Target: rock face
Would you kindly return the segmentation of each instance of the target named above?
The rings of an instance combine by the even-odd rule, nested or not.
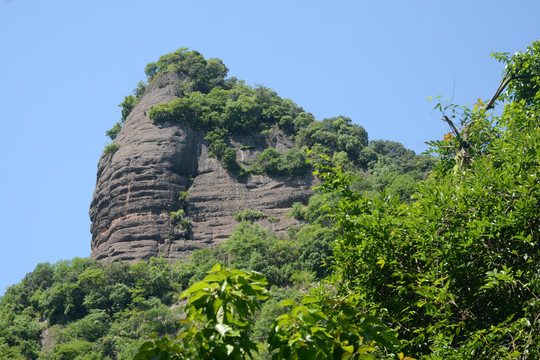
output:
[[[219,160],[209,157],[209,146],[204,133],[177,122],[155,124],[147,117],[151,106],[159,103],[172,101],[175,97],[174,90],[178,83],[184,80],[180,74],[168,73],[150,84],[138,104],[130,114],[116,140],[120,147],[114,154],[102,155],[98,165],[97,182],[90,210],[92,241],[92,258],[107,261],[121,260],[132,261],[147,259],[153,256],[163,256],[173,261],[184,258],[195,249],[213,247],[230,236],[236,224],[233,216],[239,211],[250,209],[262,212],[268,216],[257,223],[278,232],[284,232],[288,226],[297,223],[294,219],[284,216],[294,202],[307,202],[316,180],[309,173],[301,177],[271,177],[264,175],[251,175],[241,179],[224,168]],[[247,164],[269,145],[283,152],[294,146],[292,141],[277,133],[271,140],[258,134],[247,134],[232,139],[231,144],[238,148],[238,162]],[[192,229],[183,229],[170,219],[170,212],[184,208],[186,218],[192,223]],[[177,200],[183,191],[190,192],[185,203]]]

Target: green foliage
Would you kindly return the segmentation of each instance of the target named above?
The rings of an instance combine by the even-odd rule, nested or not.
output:
[[[139,99],[135,97],[132,95],[127,95],[124,100],[119,106],[122,107],[121,118],[122,123],[124,123],[127,118],[127,117],[138,103]]]
[[[337,237],[332,283],[338,287],[338,294],[349,297],[357,307],[375,311],[399,331],[408,352],[418,354],[427,359],[457,358],[492,359],[497,358],[515,359],[534,358],[540,353],[540,278],[538,273],[540,225],[538,202],[540,197],[539,168],[540,144],[538,78],[538,43],[534,42],[526,53],[519,53],[511,57],[500,55],[514,72],[508,92],[499,99],[505,101],[503,115],[495,116],[478,106],[472,109],[449,106],[439,108],[460,118],[463,124],[470,123],[469,138],[471,162],[457,164],[455,157],[459,143],[453,138],[432,143],[440,157],[440,163],[433,176],[419,185],[411,204],[402,204],[386,192],[370,198],[354,190],[355,179],[338,170],[322,165],[318,169],[325,182],[319,188],[328,194],[339,192],[342,196],[336,206],[329,206]]]
[[[391,196],[399,196],[402,202],[408,202],[412,201],[411,197],[414,192],[416,187],[416,183],[427,178],[430,171],[435,167],[436,161],[434,157],[425,154],[417,155],[412,151],[405,148],[401,143],[385,140],[375,140],[370,142],[368,146],[362,149],[358,162],[363,167],[368,171],[364,173],[351,171],[351,165],[345,162],[336,161],[335,156],[331,163],[335,167],[340,166],[350,174],[354,174],[359,177],[353,185],[354,190],[364,191],[368,197],[374,197],[377,193],[386,189]]]
[[[303,282],[299,274],[303,272],[315,275],[317,279],[321,279],[328,274],[332,251],[331,244],[333,236],[329,228],[316,225],[306,225],[287,238],[281,238],[263,227],[244,221],[237,225],[233,233],[229,239],[221,244],[213,251],[206,249],[193,252],[188,263],[179,263],[176,270],[183,287],[187,287],[197,281],[201,280],[205,273],[216,263],[236,268],[257,271],[265,275],[271,285],[284,286],[291,286]]]
[[[238,359],[253,358],[252,353],[257,350],[257,344],[249,338],[253,322],[248,321],[260,307],[259,300],[265,300],[267,296],[265,288],[266,281],[260,274],[232,269],[228,270],[216,264],[202,281],[193,285],[181,295],[188,300],[184,310],[186,315],[187,330],[173,340],[183,340],[179,342],[170,341],[167,337],[161,340],[147,342],[142,345],[135,359],[167,358],[184,359],[197,358],[204,359],[220,359],[231,358]]]
[[[284,168],[286,173],[290,175],[300,175],[305,173],[308,168],[306,155],[303,151],[297,148],[291,148],[285,155],[284,160],[284,164],[285,164]]]
[[[221,159],[225,152],[228,147],[227,143],[226,143],[225,139],[227,135],[227,131],[225,129],[219,128],[208,132],[205,139],[209,141],[210,145],[210,151],[209,155]]]
[[[133,95],[126,96],[123,102],[118,107],[122,107],[121,116],[121,121],[116,123],[112,128],[106,131],[106,135],[112,140],[115,140],[118,134],[122,128],[128,116],[137,104],[144,93],[146,86],[145,82],[140,81],[137,86],[133,91]]]
[[[186,202],[189,196],[189,191],[182,191],[179,196],[178,199],[179,202],[183,204]]]
[[[257,211],[250,209],[245,209],[235,214],[235,221],[241,222],[242,221],[246,221],[253,222],[267,217],[267,215],[259,211]]]
[[[160,356],[174,358],[265,358],[278,357],[305,358],[378,358],[396,355],[394,336],[373,314],[395,327],[412,323],[396,310],[391,296],[397,276],[375,274],[358,257],[355,250],[350,254],[341,241],[370,218],[364,213],[358,221],[358,207],[349,195],[361,191],[367,204],[378,204],[377,192],[386,188],[392,199],[388,201],[397,209],[408,209],[396,199],[412,202],[417,182],[426,178],[434,162],[433,157],[415,154],[397,142],[369,141],[365,129],[343,116],[318,121],[290,100],[263,86],[250,87],[234,78],[226,79],[227,69],[219,59],[206,60],[198,52],[181,49],[147,65],[146,71],[151,87],[172,86],[177,98],[170,103],[153,106],[148,115],[155,122],[179,122],[205,134],[210,153],[238,177],[255,173],[276,176],[303,176],[310,170],[306,162],[326,155],[324,165],[340,167],[344,172],[325,193],[312,196],[307,205],[294,204],[291,213],[300,222],[288,228],[288,235],[279,235],[252,223],[267,216],[259,212],[244,210],[235,216],[239,222],[230,238],[215,248],[194,251],[189,260],[171,266],[161,258],[129,265],[123,263],[103,264],[84,259],[40,265],[20,283],[10,288],[0,302],[0,358],[22,358],[129,359],[134,357],[141,344],[154,333],[154,340],[143,346],[138,356]],[[503,283],[518,287],[513,266],[491,268],[481,291],[493,291]],[[146,84],[142,82],[122,103],[122,120],[106,133],[113,141],[146,90]],[[181,193],[170,214],[170,221],[188,234],[191,228],[186,205],[189,193]],[[333,270],[335,275],[315,297],[307,297],[302,304],[292,308],[279,306],[280,301],[292,298],[297,301]],[[391,248],[385,242],[376,243],[383,235],[378,236],[365,261],[379,270],[381,262],[375,247]],[[177,308],[179,290],[191,287],[187,292],[187,322],[177,323],[183,315]],[[414,351],[432,346],[414,344],[412,332],[402,332],[408,348]],[[246,135],[265,140],[264,148],[239,143]],[[254,293],[264,294],[261,275],[254,272],[263,274],[270,285],[271,300],[263,300]],[[367,231],[358,231],[356,240],[380,234],[379,228],[374,225]],[[415,268],[414,264],[406,262],[409,247],[392,249],[408,267]],[[352,216],[350,227],[343,231],[338,215],[349,211]],[[350,174],[358,175],[358,180],[350,182],[350,191],[343,192],[339,184]],[[494,137],[484,130],[474,137],[486,145]],[[392,234],[395,243],[402,236],[421,233],[409,230]],[[361,286],[366,278],[380,288],[365,291]],[[286,153],[275,149],[283,140],[292,147]],[[106,147],[105,154],[113,154],[120,147],[114,142]],[[176,72],[180,80],[174,84],[169,84],[169,72]],[[352,273],[366,271],[359,276],[347,278],[349,261]],[[260,347],[272,330],[272,345]],[[380,306],[369,297],[378,296],[387,302]],[[216,267],[207,275],[215,264],[242,269],[232,270]],[[276,216],[267,218],[268,223],[280,220]],[[382,227],[389,220],[380,215]]]
[[[196,282],[201,281],[206,275],[209,270],[217,263],[225,264],[212,249],[201,249],[193,252],[190,256],[188,262],[178,262],[174,267],[174,271],[177,277],[176,279],[183,289],[185,289]]]
[[[182,327],[178,322],[180,316],[171,309],[181,286],[172,279],[176,277],[167,261],[162,259],[151,259],[149,263],[143,262],[131,265],[124,263],[102,264],[89,259],[76,258],[70,261],[61,261],[55,264],[40,264],[18,284],[7,289],[5,294],[0,300],[0,359],[106,359],[127,358],[120,354],[133,354],[142,341],[154,332],[161,336],[178,333]]]
[[[53,351],[54,355],[53,359],[58,360],[87,359],[91,359],[92,357],[83,356],[89,354],[92,349],[92,345],[88,342],[83,340],[73,340],[68,342],[59,344],[55,346]],[[92,358],[97,359],[96,357]]]
[[[159,75],[171,72],[181,73],[185,77],[189,78],[189,82],[193,90],[207,93],[213,88],[221,86],[225,86],[225,80],[228,70],[220,59],[213,59],[205,60],[203,56],[197,51],[190,51],[186,48],[181,48],[174,52],[161,56],[157,62],[148,64],[145,69],[145,73],[151,82]]]
[[[109,144],[108,143],[105,147],[104,152],[105,155],[114,154],[120,147],[120,145],[118,143],[114,142]]]
[[[157,62],[148,64],[145,70],[150,82],[158,86],[170,84],[168,78],[161,76],[173,72],[179,74],[179,80],[174,85],[177,98],[170,102],[151,106],[149,118],[156,122],[179,122],[206,133],[206,138],[210,144],[210,155],[219,159],[225,168],[240,177],[255,173],[277,176],[298,176],[306,174],[309,168],[305,161],[311,157],[306,150],[311,147],[315,154],[324,154],[330,157],[334,166],[340,166],[361,176],[362,170],[367,177],[373,177],[373,181],[365,181],[362,185],[363,190],[373,193],[385,187],[391,187],[391,192],[401,196],[404,201],[409,201],[414,188],[414,183],[424,178],[434,163],[423,166],[421,171],[415,163],[416,155],[398,143],[382,144],[375,142],[369,148],[367,133],[361,126],[352,123],[351,119],[343,116],[316,121],[312,114],[306,112],[289,99],[283,99],[274,91],[263,86],[252,87],[234,78],[226,79],[228,70],[219,58],[206,60],[199,52],[182,48],[174,52],[164,55]],[[231,145],[231,135],[265,133],[268,147],[260,154],[255,162],[239,162],[237,148]],[[122,120],[107,131],[107,135],[114,141],[128,115],[136,105],[146,89],[146,83],[139,82],[137,88],[122,103]],[[270,145],[282,137],[294,138],[297,145],[284,154],[279,152]],[[400,179],[403,172],[411,176]],[[246,150],[249,146],[241,145],[240,150]]]
[[[322,146],[325,150],[318,151],[324,153],[328,150],[337,152],[342,151],[346,152],[350,160],[354,162],[358,161],[361,151],[368,143],[368,135],[364,128],[356,124],[352,124],[352,120],[347,117],[340,116],[336,118],[327,118],[320,121],[311,122],[307,127],[303,128],[299,131],[298,138],[301,143],[310,147],[314,147],[315,145]]]
[[[111,140],[115,140],[117,136],[117,135],[120,131],[122,129],[123,125],[121,122],[117,122],[111,129],[106,131],[106,134]]]
[[[377,141],[368,147],[368,136],[364,128],[353,123],[350,118],[342,116],[316,121],[312,114],[307,113],[290,100],[279,97],[276,92],[263,86],[251,87],[240,81],[220,83],[202,90],[192,86],[189,75],[177,97],[172,102],[153,105],[148,116],[155,122],[181,122],[193,128],[206,132],[206,138],[210,143],[210,155],[216,157],[223,162],[224,167],[239,175],[254,173],[262,173],[275,176],[284,175],[295,176],[305,174],[308,169],[306,161],[310,156],[306,151],[307,147],[313,149],[313,154],[325,154],[331,158],[335,166],[340,166],[354,172],[360,170],[370,170],[369,174],[375,174],[375,180],[364,184],[365,191],[379,191],[383,187],[390,186],[399,175],[410,172],[411,177],[399,179],[391,191],[402,196],[408,202],[413,190],[410,179],[416,182],[426,177],[426,172],[432,168],[432,163],[420,170],[416,163],[418,156],[398,143]],[[250,164],[239,164],[237,157],[237,150],[230,145],[229,136],[247,133],[260,133],[267,138],[268,147],[257,156],[257,162]],[[189,72],[186,64],[190,64],[201,70],[204,66],[204,59],[198,52],[186,52],[185,48],[174,53],[166,55],[160,65],[151,65],[149,76],[153,77],[158,72],[180,71],[184,73]],[[295,139],[297,145],[284,154],[269,145],[280,136]]]
[[[505,77],[510,77],[512,80],[508,86],[508,99],[512,101],[524,101],[528,106],[535,105],[538,101],[538,93],[540,89],[540,59],[538,55],[540,48],[540,42],[535,41],[523,52],[518,52],[512,56],[508,53],[494,53],[492,56],[506,65],[503,75]]]
[[[298,220],[304,220],[306,215],[306,211],[305,207],[302,203],[296,202],[292,204],[291,211],[287,214]]]
[[[0,356],[5,359],[22,360],[26,360],[27,357],[22,353],[22,349],[20,345],[16,346],[11,346],[7,344],[5,339],[0,337]]]
[[[133,95],[134,95],[136,99],[140,99],[144,93],[146,89],[147,85],[145,82],[141,81],[140,80],[137,84],[137,86],[133,91]]]
[[[188,219],[183,219],[177,223],[183,229],[187,231],[191,230],[193,226],[190,220]]]
[[[83,339],[90,342],[94,342],[96,341],[107,333],[109,327],[110,317],[104,310],[96,310],[83,318],[77,321],[70,325],[70,336],[77,339]]]
[[[182,229],[187,231],[191,230],[193,226],[191,222],[186,216],[184,209],[180,209],[176,211],[172,211],[170,214],[170,219],[174,224],[178,226]]]
[[[257,155],[257,162],[250,167],[249,171],[257,173],[262,173],[270,175],[287,175],[291,176],[304,174],[308,168],[305,153],[301,150],[297,148],[293,148],[288,151],[285,156],[273,147],[269,147]]]
[[[173,221],[177,221],[183,219],[185,215],[185,211],[182,209],[180,209],[176,211],[172,211],[170,214],[170,220]]]
[[[257,271],[265,275],[270,283],[281,286],[290,285],[290,277],[295,271],[303,269],[303,265],[296,260],[301,251],[299,244],[287,239],[279,239],[272,232],[257,225],[253,225],[248,222],[242,222],[236,227],[234,232],[228,240],[219,246],[216,254],[223,262],[232,267]]]
[[[182,296],[188,299],[185,307],[187,331],[172,339],[165,337],[144,343],[135,357],[136,360],[153,359],[223,359],[227,358],[240,359],[253,359],[259,345],[250,338],[254,322],[249,320],[255,316],[260,308],[259,301],[268,299],[268,293],[264,287],[266,283],[265,277],[257,273],[223,268],[217,263],[202,281],[193,285],[184,292]],[[272,325],[268,340],[268,350],[273,353],[272,359],[340,358],[345,359],[379,359],[384,357],[382,350],[394,351],[399,342],[377,318],[357,313],[355,309],[345,302],[328,299],[322,300],[316,296],[305,296],[302,300],[302,304],[294,307],[290,313],[279,316]],[[295,304],[295,300],[283,300],[281,306],[290,306]],[[269,309],[270,314],[276,312]]]
[[[186,203],[189,195],[189,191],[184,191],[179,194],[178,201],[180,209],[170,212],[170,219],[173,224],[177,226],[182,230],[189,232],[193,226],[186,213]]]
[[[291,101],[280,97],[272,91],[263,87],[252,88],[240,82],[233,85],[228,89],[217,87],[206,93],[199,91],[187,92],[180,97],[168,103],[159,104],[151,107],[149,117],[156,122],[171,121],[177,121],[190,124],[190,126],[207,131],[223,128],[232,133],[242,133],[252,129],[267,129],[274,125],[279,124],[282,116],[292,118],[302,115],[304,111]]]
[[[262,172],[270,174],[278,174],[284,171],[284,162],[283,155],[273,147],[269,147],[262,152],[257,156],[257,162]]]
[[[237,150],[231,147],[227,147],[224,152],[221,158],[222,161],[225,168],[230,170],[237,171],[238,171],[240,167],[237,162]]]
[[[303,297],[301,304],[292,307],[290,313],[279,316],[272,325],[268,340],[269,347],[276,350],[271,359],[380,359],[385,357],[383,348],[394,354],[399,341],[379,319],[365,314],[359,314],[354,305],[343,301],[330,298],[321,298],[312,295]],[[281,306],[287,306],[296,305],[293,300],[283,300]]]

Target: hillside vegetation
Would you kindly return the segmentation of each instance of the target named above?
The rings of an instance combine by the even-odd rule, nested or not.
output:
[[[312,114],[305,111],[291,100],[282,98],[274,91],[263,86],[252,87],[234,77],[227,78],[228,70],[220,59],[206,60],[200,53],[183,48],[163,56],[157,62],[148,64],[145,70],[148,82],[160,86],[165,86],[167,80],[163,77],[169,72],[178,72],[181,79],[174,84],[176,98],[172,102],[158,104],[151,107],[147,116],[157,124],[164,122],[180,122],[205,132],[210,146],[210,155],[221,160],[225,168],[242,176],[256,173],[293,176],[303,174],[310,169],[305,160],[314,159],[320,161],[322,155],[328,158],[327,164],[341,167],[363,179],[358,185],[363,190],[377,192],[388,187],[407,201],[412,193],[416,182],[427,177],[427,173],[434,165],[436,159],[427,155],[417,155],[397,142],[385,140],[368,141],[368,134],[362,126],[355,124],[346,115],[316,120]],[[238,149],[231,145],[231,136],[255,132],[269,138],[280,136],[288,138],[296,145],[285,154],[272,147],[268,147],[258,155],[256,160],[247,166],[239,164],[237,160]],[[137,88],[120,105],[122,109],[122,120],[106,133],[113,141],[131,111],[144,93],[147,84],[139,82]],[[249,145],[244,144],[240,149],[249,149]],[[114,148],[116,142],[107,146]]]
[[[179,84],[177,100],[155,106],[149,116],[156,121],[198,121],[192,124],[206,132],[213,152],[230,171],[247,176],[252,172],[293,174],[304,159],[323,181],[308,204],[295,204],[290,213],[304,225],[290,228],[287,236],[278,236],[256,224],[267,215],[248,208],[237,215],[238,224],[232,236],[218,247],[194,252],[188,261],[170,265],[163,259],[152,259],[148,262],[103,264],[85,258],[40,265],[20,283],[8,288],[0,303],[0,357],[14,359],[331,359],[537,359],[540,355],[540,249],[539,245],[540,213],[540,127],[540,42],[534,42],[524,53],[493,55],[506,64],[501,86],[492,100],[475,104],[472,108],[439,103],[437,107],[454,133],[430,143],[437,160],[427,155],[418,156],[395,141],[369,141],[364,129],[342,116],[318,121],[295,104],[262,87],[251,88],[240,81],[226,78],[227,70],[221,61],[182,49],[146,66],[149,82],[160,81],[160,75],[171,71],[183,73],[187,80]],[[279,132],[294,139],[296,145],[294,157],[271,148],[264,150],[257,162],[246,167],[237,163],[228,137],[247,130],[271,134]],[[498,116],[489,111],[494,106],[504,106]]]

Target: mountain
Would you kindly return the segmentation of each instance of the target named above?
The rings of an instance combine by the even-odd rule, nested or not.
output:
[[[186,83],[191,80],[181,72],[170,72],[162,75],[147,86],[137,105],[131,111],[115,141],[119,146],[115,153],[104,153],[99,161],[96,186],[90,210],[92,241],[92,258],[100,260],[123,260],[132,261],[148,259],[152,256],[163,256],[172,260],[181,259],[196,249],[215,246],[231,235],[235,225],[234,215],[246,209],[264,213],[265,218],[259,223],[279,233],[299,221],[285,215],[295,201],[306,204],[311,195],[315,180],[309,170],[295,176],[284,175],[252,174],[242,177],[225,168],[222,161],[210,155],[210,142],[206,140],[204,131],[178,121],[154,122],[149,117],[151,106],[170,102],[178,98],[174,93],[179,84]],[[295,146],[295,142],[278,131],[269,137],[252,130],[229,137],[229,144],[238,151],[237,160],[240,165],[249,166],[265,148],[272,147],[282,152],[286,152]],[[183,229],[176,225],[170,213],[185,208],[184,218],[190,220],[190,229]],[[179,195],[187,191],[186,201],[178,201]]]
[[[122,104],[122,120],[106,133],[115,141],[108,145],[99,161],[96,186],[90,209],[93,259],[137,261],[160,255],[173,261],[184,258],[196,249],[213,248],[231,235],[238,220],[252,220],[278,234],[285,234],[290,225],[301,225],[298,220],[285,214],[290,212],[294,203],[307,204],[317,182],[305,160],[321,161],[359,175],[358,190],[377,192],[385,188],[407,200],[417,182],[425,177],[435,161],[427,155],[416,155],[399,143],[379,140],[368,143],[368,135],[364,128],[343,116],[317,120],[291,100],[279,97],[277,93],[263,86],[252,87],[233,77],[227,78],[228,68],[218,59],[205,59],[200,53],[182,48],[146,66],[148,84],[140,82],[132,95],[127,96]]]

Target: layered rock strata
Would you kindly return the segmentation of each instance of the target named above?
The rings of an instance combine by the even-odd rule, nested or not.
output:
[[[196,249],[215,246],[230,236],[236,224],[233,216],[239,211],[250,209],[263,212],[267,217],[257,223],[278,232],[283,232],[296,221],[285,215],[295,201],[306,203],[311,194],[315,179],[308,173],[300,177],[271,177],[264,175],[251,175],[241,179],[223,167],[219,160],[209,156],[209,143],[204,139],[205,134],[179,122],[155,123],[149,119],[148,114],[152,105],[173,100],[178,83],[184,80],[181,75],[169,73],[149,85],[137,105],[130,114],[116,140],[120,148],[113,154],[103,154],[99,161],[96,186],[90,210],[92,241],[92,258],[107,261],[121,260],[132,261],[147,259],[153,256],[163,256],[173,261],[183,258]],[[294,145],[290,140],[278,134],[269,139],[257,134],[249,134],[232,138],[231,144],[238,148],[238,163],[248,164],[269,145],[284,152]],[[184,208],[184,215],[193,227],[181,229],[176,222],[171,220],[170,212]],[[178,200],[180,194],[187,190],[189,194],[184,202]]]

